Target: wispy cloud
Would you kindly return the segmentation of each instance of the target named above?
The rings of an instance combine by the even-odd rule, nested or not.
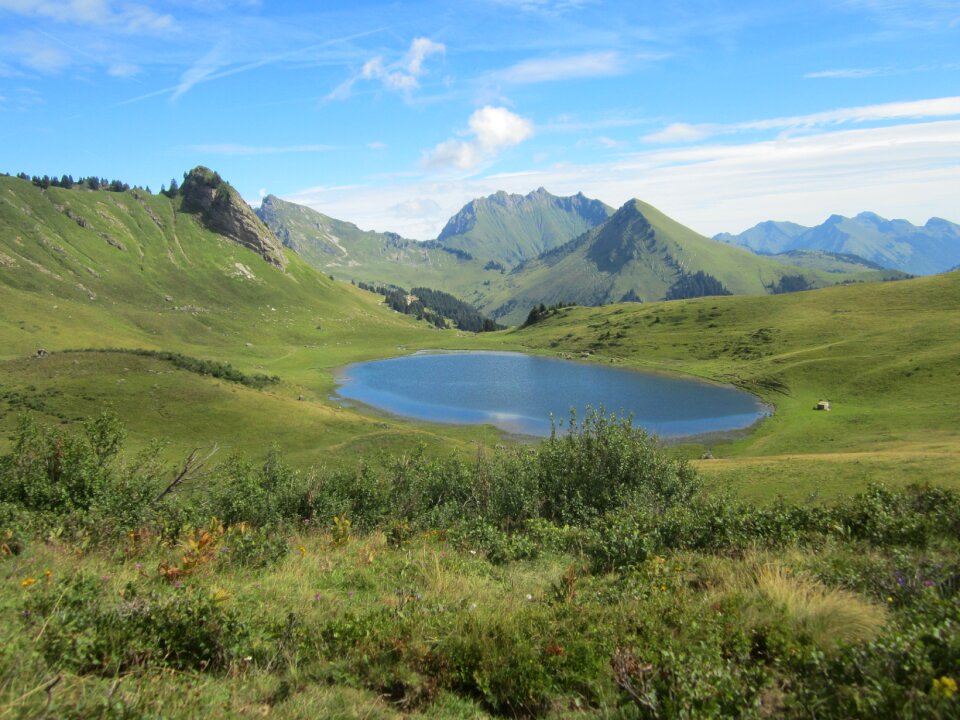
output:
[[[226,68],[219,71],[206,67],[217,63],[216,54],[221,46],[216,46],[181,77],[181,81],[176,85],[149,92],[120,102],[120,106],[136,103],[151,98],[170,94],[172,99],[178,98],[198,84],[224,78],[285,61],[293,60],[313,51],[382,32],[385,28],[375,28],[300,48],[291,51],[268,56],[256,60],[231,67],[219,65]]]
[[[23,16],[49,19],[59,23],[84,24],[113,27],[131,33],[144,31],[157,32],[165,32],[175,29],[176,22],[172,15],[159,13],[144,4],[127,3],[118,9],[110,0],[0,0],[0,10],[6,10]]]
[[[494,4],[513,8],[522,12],[548,14],[560,14],[581,9],[590,5],[597,4],[597,0],[489,0]]]
[[[24,32],[15,37],[4,42],[4,50],[13,56],[20,65],[31,70],[47,73],[55,73],[69,66],[72,61],[69,55],[50,41],[43,33]]]
[[[805,73],[803,77],[810,79],[857,79],[889,74],[890,68],[842,68],[817,71]]]
[[[199,153],[215,155],[234,156],[244,156],[290,154],[318,153],[341,149],[339,146],[316,144],[310,144],[287,146],[261,146],[225,143],[219,144],[201,144],[188,146],[188,150]]]
[[[623,62],[621,56],[616,51],[602,51],[562,57],[538,58],[523,61],[494,74],[495,79],[514,84],[526,84],[616,75],[623,71]]]
[[[175,101],[195,86],[211,78],[217,70],[225,65],[225,47],[222,43],[213,47],[181,75],[180,82],[171,93],[171,100]]]
[[[445,53],[446,48],[444,44],[422,37],[417,37],[412,41],[409,49],[400,60],[387,64],[382,56],[375,56],[367,60],[357,74],[342,83],[327,95],[326,100],[342,100],[351,96],[354,85],[362,81],[379,81],[384,89],[408,93],[419,87],[419,79],[425,72],[424,63],[429,56]]]
[[[790,130],[809,130],[844,124],[960,116],[960,95],[916,101],[898,102],[838,109],[804,115],[784,117],[727,124],[696,124],[674,123],[659,131],[644,136],[643,140],[652,143],[684,143],[700,141],[712,136],[738,133],[747,131]]]
[[[461,170],[471,170],[490,160],[503,150],[521,143],[532,135],[534,131],[533,123],[503,107],[486,106],[472,113],[468,123],[469,129],[461,134],[472,138],[467,140],[453,138],[441,143],[423,156],[423,166],[430,168],[453,168]]]
[[[130,78],[139,74],[143,70],[140,66],[130,63],[121,63],[123,62],[110,65],[107,71],[110,76],[120,78]]]
[[[349,219],[362,227],[396,231],[409,237],[434,238],[445,221],[470,199],[499,190],[525,193],[540,185],[561,196],[581,192],[617,207],[633,197],[643,198],[681,222],[705,234],[740,230],[772,216],[809,224],[819,223],[832,211],[851,215],[866,209],[919,222],[956,205],[956,189],[960,180],[960,120],[941,120],[875,128],[855,128],[751,143],[706,145],[693,148],[661,149],[618,156],[609,162],[588,164],[559,164],[518,173],[480,175],[469,178],[422,178],[349,188],[313,188],[289,197],[333,216]],[[428,198],[441,207],[411,218],[407,210]]]

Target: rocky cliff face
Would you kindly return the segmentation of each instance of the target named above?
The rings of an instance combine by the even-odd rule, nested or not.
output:
[[[257,252],[267,261],[282,269],[287,266],[281,242],[273,233],[255,214],[238,193],[215,172],[202,166],[193,169],[186,177],[180,189],[183,210],[198,214],[205,227]]]

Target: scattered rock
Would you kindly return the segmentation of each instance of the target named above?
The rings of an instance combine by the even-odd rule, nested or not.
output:
[[[297,399],[299,400],[297,401],[304,401],[306,400],[306,396],[302,394],[300,394]]]
[[[48,351],[43,348],[38,348],[34,355],[35,359],[41,359],[46,357],[49,355]]]

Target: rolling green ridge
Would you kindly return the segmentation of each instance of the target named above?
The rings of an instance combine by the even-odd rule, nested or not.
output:
[[[632,297],[647,302],[662,299],[681,275],[703,271],[716,278],[734,295],[756,295],[766,293],[785,275],[799,274],[795,267],[708,239],[678,223],[639,199],[625,203],[608,221],[572,241],[514,269],[506,278],[504,285],[480,308],[506,324],[519,324],[533,305],[572,302],[584,305],[600,305]],[[881,279],[884,273],[864,268],[845,273],[831,273],[807,266],[802,273],[810,286],[818,287],[851,280]],[[887,275],[902,277],[898,272],[886,271]]]

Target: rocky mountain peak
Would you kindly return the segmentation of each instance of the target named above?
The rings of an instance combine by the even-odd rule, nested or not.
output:
[[[284,270],[286,264],[281,242],[257,216],[235,189],[222,179],[218,173],[199,165],[187,174],[180,188],[183,210],[197,214],[206,228],[258,253],[267,261]]]

